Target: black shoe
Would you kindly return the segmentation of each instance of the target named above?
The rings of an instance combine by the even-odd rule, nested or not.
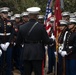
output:
[[[53,73],[49,71],[48,70],[47,74]]]

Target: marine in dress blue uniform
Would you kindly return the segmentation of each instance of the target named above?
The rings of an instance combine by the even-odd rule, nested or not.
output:
[[[59,58],[58,62],[59,60],[58,67],[58,75],[62,75],[63,67],[63,59],[61,55],[60,54],[60,53],[63,48],[63,41],[64,35],[68,28],[67,27],[67,23],[69,20],[70,16],[70,12],[64,12],[66,11],[62,12],[61,16],[62,14],[62,20],[60,20],[60,28],[61,32],[58,39],[59,47],[58,58]]]
[[[70,12],[65,12],[65,11],[61,13],[62,17],[62,21],[63,20],[69,21],[70,16]]]
[[[44,22],[44,15],[38,15],[38,22],[42,24],[43,26]],[[46,53],[45,56],[43,60],[43,69],[45,67],[46,63]],[[45,48],[45,44],[44,47],[44,51],[46,52]]]
[[[63,41],[64,35],[68,28],[67,27],[67,23],[69,23],[65,20],[61,20],[59,21],[60,23],[59,27],[61,31],[61,32],[58,38],[59,47],[58,54],[58,75],[62,75],[63,67],[63,60],[61,54],[60,54],[63,48]]]
[[[22,61],[20,59],[21,52],[22,50],[22,46],[20,45],[19,47],[15,46],[16,42],[19,29],[20,25],[22,25],[21,19],[21,15],[20,14],[16,14],[14,15],[15,17],[15,21],[13,26],[15,31],[14,39],[14,43],[13,54],[14,63],[14,67],[19,70],[20,70],[21,74],[22,72]]]
[[[61,56],[64,57],[65,57],[65,68],[66,66],[65,71],[66,69],[65,75],[76,75],[76,18],[70,18],[70,23],[68,25],[68,32],[66,34],[64,44],[63,51],[62,49]]]
[[[48,52],[47,50],[48,54],[48,70],[47,74],[49,74],[53,72],[53,68],[55,68],[55,58],[54,51],[56,51],[56,44],[54,34],[54,29],[53,24],[55,20],[54,17],[52,17],[50,18],[51,28],[49,38],[49,39],[53,39],[53,43],[50,45],[48,45]]]
[[[2,54],[2,50],[0,48],[0,57]],[[0,9],[0,19],[1,17],[1,7]]]
[[[2,75],[12,75],[12,61],[11,63],[12,59],[12,45],[13,47],[12,41],[13,37],[14,33],[13,35],[14,32],[13,25],[10,20],[7,20],[7,17],[9,8],[7,7],[3,7],[1,12],[2,14],[1,13],[0,24],[0,46],[2,50],[3,53],[1,57],[1,63],[2,61],[1,66],[2,70],[1,68]]]
[[[28,12],[24,12],[21,14],[22,20],[22,24],[24,24],[28,22],[29,20],[28,14],[30,14]]]
[[[38,22],[42,24],[44,24],[44,15],[38,15]]]

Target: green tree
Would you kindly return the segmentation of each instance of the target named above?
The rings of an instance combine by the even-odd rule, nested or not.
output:
[[[20,13],[27,10],[26,9],[26,8],[34,6],[39,6],[38,3],[33,0],[0,0],[0,7],[2,7],[6,6],[10,7],[10,9],[14,11],[16,13]]]
[[[30,7],[39,6],[38,3],[33,0],[22,0],[18,2],[20,10],[20,12],[25,11],[26,11],[26,8]]]
[[[48,0],[35,0],[39,5],[41,8],[42,12],[40,13],[45,14],[46,8],[46,7]]]
[[[64,11],[66,11],[75,12],[76,10],[76,0],[64,0]]]
[[[0,0],[0,7],[7,6],[11,8],[11,10],[12,10],[16,13],[20,13],[27,10],[25,9],[32,6],[37,6],[41,8],[42,11],[40,12],[43,14],[45,14],[47,2],[49,0]],[[64,10],[62,11],[68,11],[72,12],[76,11],[76,7],[75,9],[76,5],[76,0],[64,0]],[[55,0],[53,0],[54,1],[53,4],[53,8],[54,6]]]

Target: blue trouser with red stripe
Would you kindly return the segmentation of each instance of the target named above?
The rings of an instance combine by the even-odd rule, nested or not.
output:
[[[53,71],[53,67],[55,66],[55,55],[54,54],[55,48],[53,47],[48,46],[48,71],[51,72]]]
[[[76,75],[76,59],[66,59],[66,75]]]
[[[21,53],[23,49],[21,46],[19,47],[14,46],[13,51],[13,53],[14,65],[16,68],[16,69],[20,70],[21,74],[23,71],[23,62],[20,58]]]
[[[10,47],[6,50],[8,51],[3,51],[3,53],[1,57],[0,58],[0,67],[2,74],[2,75],[12,75],[12,47]],[[5,73],[6,74],[4,74],[4,73]]]

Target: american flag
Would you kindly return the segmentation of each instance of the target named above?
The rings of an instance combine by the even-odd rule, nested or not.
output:
[[[51,9],[52,4],[52,0],[48,0],[47,4],[45,17],[44,22],[45,27],[48,34],[49,36],[50,34],[51,27],[50,20],[51,16],[52,18],[52,7]]]

